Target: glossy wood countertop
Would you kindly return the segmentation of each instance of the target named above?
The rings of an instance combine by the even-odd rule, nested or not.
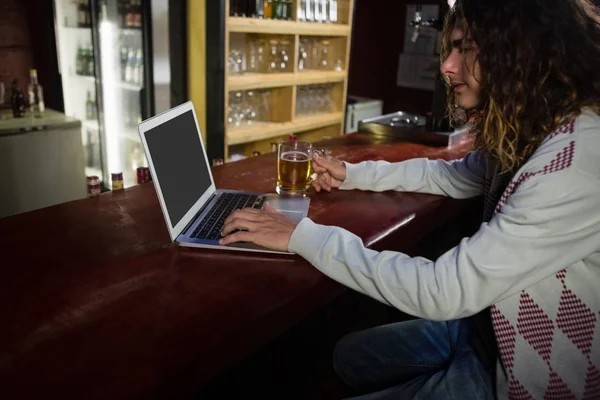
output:
[[[149,183],[0,220],[1,254],[0,305],[0,392],[3,398],[36,398],[58,396],[65,398],[172,398],[188,394],[197,386],[207,382],[331,301],[345,289],[322,274],[298,256],[270,255],[180,248],[171,244],[153,185]],[[404,250],[464,210],[470,203],[436,196],[410,193],[337,192],[313,194],[309,216],[317,223],[341,226],[360,236],[371,248]],[[417,157],[453,159],[462,157],[470,148],[468,143],[451,150],[408,143],[390,143],[391,139],[363,134],[354,134],[322,142],[321,147],[332,148],[334,156],[352,162],[370,159],[397,161]],[[276,178],[275,155],[271,154],[213,168],[217,188],[273,192]],[[406,218],[413,215],[414,219],[403,225]]]

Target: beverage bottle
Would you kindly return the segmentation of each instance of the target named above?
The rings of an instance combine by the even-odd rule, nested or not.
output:
[[[133,48],[129,48],[128,53],[128,58],[126,66],[125,79],[126,82],[131,82],[133,81],[133,77],[135,65],[136,58],[135,56],[135,52]]]
[[[125,10],[126,8],[125,24],[127,28],[131,28],[135,26],[135,15],[134,11],[133,2],[134,1],[130,0],[126,2]]]
[[[86,27],[87,25],[87,17],[85,4],[85,0],[79,0],[78,3],[78,26],[81,27]]]
[[[87,93],[86,108],[86,118],[87,120],[91,120],[95,119],[95,103],[92,99],[92,96],[90,91],[88,89]]]
[[[45,109],[45,106],[43,96],[43,87],[39,84],[37,74],[37,70],[31,68],[30,73],[30,82],[28,86],[28,90],[30,111],[35,115],[39,115],[43,113]]]
[[[143,55],[142,50],[140,47],[137,51],[136,58],[136,76],[135,83],[143,87],[144,72]]]
[[[142,24],[142,16],[141,12],[142,4],[142,0],[135,0],[136,2],[135,10],[134,15],[134,26],[137,28],[141,28]]]
[[[269,18],[269,19],[273,18],[273,0],[264,0],[263,6],[264,14],[264,18]]]
[[[15,118],[23,117],[25,110],[25,98],[23,93],[20,88],[18,79],[14,79],[12,83],[12,88],[11,103],[13,114]]]
[[[306,7],[306,0],[298,0],[297,5],[297,10],[298,20],[301,21],[305,21],[306,19],[306,11],[305,13]]]
[[[91,7],[90,0],[84,0],[85,6],[86,26],[87,27],[91,27],[92,23],[91,12]]]
[[[305,20],[310,22],[314,21],[314,2],[319,0],[306,0],[305,3]]]
[[[121,79],[124,83],[126,80],[126,70],[128,59],[128,49],[126,46],[122,46],[120,52],[120,57],[121,75]]]
[[[83,65],[82,49],[80,44],[78,44],[76,56],[76,74],[78,75],[82,75]]]
[[[87,70],[86,74],[89,76],[93,76],[96,74],[95,73],[94,52],[92,47],[90,46],[89,45],[87,52],[88,57],[87,66]]]
[[[88,71],[88,65],[89,59],[87,49],[86,47],[82,47],[81,50],[81,67],[80,74],[84,76],[86,76]]]
[[[263,0],[255,0],[254,15],[256,18],[260,18],[260,19],[264,18],[264,13]]]
[[[329,22],[333,23],[337,23],[338,21],[338,1],[336,0],[329,0],[328,5],[328,10]]]

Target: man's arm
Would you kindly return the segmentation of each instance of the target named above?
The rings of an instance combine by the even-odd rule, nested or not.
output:
[[[485,158],[481,152],[474,151],[467,154],[463,159],[451,161],[439,160],[430,160],[423,158],[413,159],[402,162],[392,163],[381,161],[367,161],[356,164],[346,163],[346,180],[341,184],[340,189],[345,190],[357,189],[361,190],[382,191],[392,190],[410,192],[416,192],[443,195],[455,198],[469,198],[483,194],[483,189],[485,174]]]

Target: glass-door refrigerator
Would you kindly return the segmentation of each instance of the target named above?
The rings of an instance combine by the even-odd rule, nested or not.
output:
[[[136,169],[147,164],[136,126],[143,120],[154,114],[152,67],[152,41],[150,2],[139,0],[55,0],[57,46],[66,115],[82,120],[82,137],[86,158],[86,176],[99,176],[105,189],[111,189],[112,174],[122,174],[125,188],[137,183]]]

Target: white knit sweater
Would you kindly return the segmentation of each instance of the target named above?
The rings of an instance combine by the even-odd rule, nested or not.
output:
[[[360,238],[341,228],[315,224],[309,219],[302,220],[290,239],[289,249],[305,258],[326,275],[349,287],[410,314],[432,320],[450,320],[470,316],[492,306],[492,319],[503,368],[499,368],[497,397],[515,399],[600,399],[600,116],[586,109],[580,117],[551,134],[518,172],[507,188],[490,222],[481,224],[480,230],[434,261],[390,251],[378,252],[365,248]],[[459,198],[474,197],[483,193],[485,166],[476,151],[461,160],[452,161],[416,159],[398,163],[377,162],[347,163],[347,178],[340,188],[379,191],[391,190],[430,193]]]

